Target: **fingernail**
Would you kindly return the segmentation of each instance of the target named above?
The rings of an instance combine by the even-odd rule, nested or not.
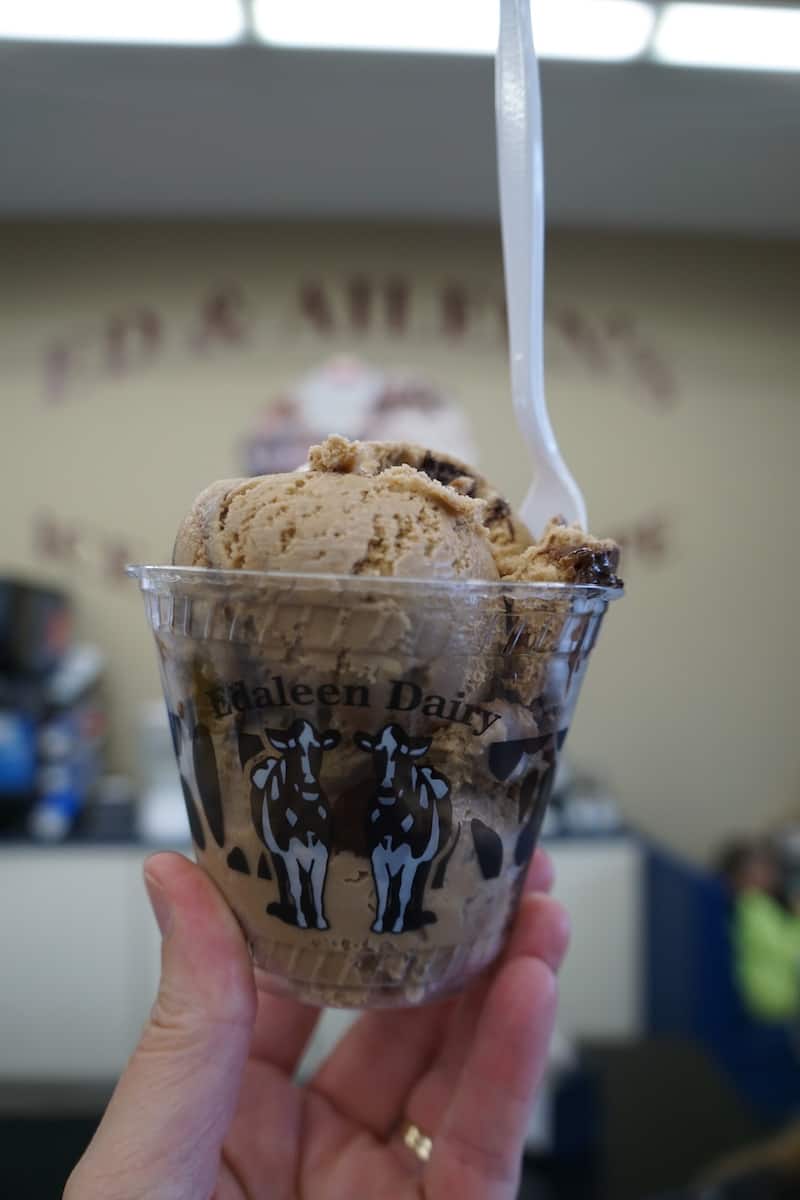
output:
[[[160,883],[150,875],[145,868],[144,881],[154,915],[163,940],[168,936],[172,925],[172,906]]]

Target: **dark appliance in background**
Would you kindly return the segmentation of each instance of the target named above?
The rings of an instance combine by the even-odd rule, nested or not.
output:
[[[102,655],[94,646],[76,645],[72,637],[72,612],[69,597],[63,591],[7,577],[0,577],[0,835],[27,835],[48,840],[65,838],[102,774],[106,727],[105,711],[100,697],[104,666]]]

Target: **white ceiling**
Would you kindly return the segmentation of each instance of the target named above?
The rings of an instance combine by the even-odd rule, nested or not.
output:
[[[494,219],[497,215],[493,120],[492,65],[490,59],[284,51],[249,45],[209,49],[0,43],[0,217],[319,216]],[[800,75],[688,71],[642,63],[608,66],[546,62],[542,64],[549,216],[552,224],[800,236]]]

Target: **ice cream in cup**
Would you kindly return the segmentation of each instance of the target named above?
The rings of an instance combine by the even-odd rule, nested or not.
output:
[[[217,484],[200,494],[177,534],[173,565],[131,568],[140,583],[155,641],[195,855],[228,900],[271,987],[310,1003],[348,1008],[419,1004],[460,988],[497,958],[515,911],[587,662],[609,600],[621,594],[617,546],[555,521],[536,543],[488,481],[460,462],[408,445],[350,442],[336,436],[311,450],[306,470]]]

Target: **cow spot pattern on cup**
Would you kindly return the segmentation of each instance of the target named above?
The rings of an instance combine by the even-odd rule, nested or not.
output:
[[[238,760],[250,783],[252,823],[264,848],[252,867],[242,847],[234,846],[225,859],[230,870],[277,883],[279,897],[266,906],[267,914],[297,929],[324,931],[330,927],[324,903],[330,856],[337,852],[336,817],[322,779],[324,758],[341,744],[341,734],[333,729],[320,731],[309,721],[298,717],[285,729],[265,728],[264,736],[244,731],[238,733]],[[375,904],[371,932],[398,934],[418,930],[437,921],[436,913],[425,906],[426,893],[444,888],[447,868],[462,833],[460,822],[453,822],[451,787],[446,775],[425,761],[433,738],[410,736],[397,722],[389,722],[374,734],[358,731],[350,741],[369,758],[371,781],[364,821],[364,852],[369,861]],[[547,736],[492,744],[488,755],[491,774],[501,782],[521,771],[525,773],[519,792],[520,830],[511,857],[515,867],[523,867],[532,854],[555,773],[556,755],[567,733],[563,730]],[[200,724],[188,736],[175,714],[169,717],[180,765],[183,748],[189,746],[196,787],[208,825],[217,844],[224,846],[224,822],[213,742],[207,729]],[[502,838],[486,822],[474,817],[468,824],[479,874],[487,882],[500,876],[507,858]],[[181,781],[193,840],[202,852],[206,838],[183,763]]]

